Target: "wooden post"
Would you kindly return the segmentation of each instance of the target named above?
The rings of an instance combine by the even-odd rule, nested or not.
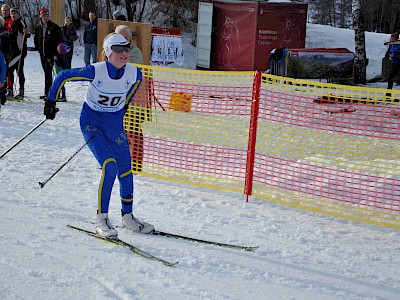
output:
[[[148,65],[150,64],[151,46],[151,33],[152,25],[149,23],[143,23],[124,21],[105,19],[98,18],[98,23],[97,40],[98,38],[97,55],[98,59],[100,59],[102,50],[102,46],[103,40],[109,33],[114,32],[115,28],[119,25],[124,25],[128,26],[131,30],[133,34],[133,41],[136,46],[142,51],[143,56],[144,64]]]
[[[64,24],[65,14],[65,1],[57,0],[51,0],[50,5],[50,14],[51,20],[59,26],[61,26]]]

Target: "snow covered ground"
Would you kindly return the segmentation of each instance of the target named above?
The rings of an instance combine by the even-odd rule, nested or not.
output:
[[[313,299],[400,299],[400,231],[341,219],[288,207],[252,197],[247,204],[244,195],[192,187],[135,175],[135,212],[138,217],[154,224],[157,229],[200,238],[224,242],[260,246],[254,253],[153,236],[131,234],[121,229],[119,233],[120,237],[153,254],[171,261],[180,261],[176,267],[168,267],[133,254],[129,250],[102,242],[67,228],[67,224],[80,225],[92,230],[93,225],[84,222],[94,221],[97,207],[97,189],[100,172],[96,161],[86,147],[41,189],[38,183],[46,180],[84,143],[79,127],[79,115],[86,88],[83,83],[67,83],[68,102],[58,104],[60,111],[55,120],[46,122],[4,157],[0,161],[0,299]],[[0,119],[0,155],[43,119],[43,102],[37,99],[43,92],[43,74],[37,52],[29,52],[25,66],[27,80],[26,93],[31,102],[21,103],[9,102],[2,107]],[[346,47],[354,51],[354,33],[350,30],[333,28],[319,25],[308,25],[307,47]],[[380,62],[385,50],[384,41],[388,40],[388,35],[367,33],[368,79],[380,74]],[[117,225],[120,221],[118,187],[117,182],[111,199],[110,218]],[[195,68],[195,49],[187,47],[185,51],[185,68]],[[84,58],[82,54],[74,57],[73,66],[82,66]]]

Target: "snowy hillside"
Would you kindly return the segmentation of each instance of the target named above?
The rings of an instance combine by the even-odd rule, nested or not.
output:
[[[58,104],[60,111],[55,120],[46,122],[0,160],[0,299],[7,299],[255,299],[400,299],[400,231],[341,219],[288,207],[252,197],[247,204],[244,195],[192,187],[139,176],[135,176],[134,212],[138,217],[154,224],[157,229],[198,238],[230,243],[261,246],[254,253],[156,236],[131,234],[119,228],[120,237],[142,249],[170,261],[179,261],[178,266],[168,267],[132,253],[127,249],[103,242],[67,228],[67,223],[92,230],[97,208],[97,186],[101,175],[96,161],[86,147],[41,189],[38,183],[46,180],[84,144],[79,127],[79,116],[87,85],[79,83],[67,83],[67,102]],[[43,92],[43,74],[38,53],[29,51],[25,64],[27,103],[8,102],[1,107],[0,124],[0,156],[43,119],[43,101],[37,99]],[[309,24],[307,35],[307,47],[346,47],[354,52],[353,31]],[[385,51],[384,41],[388,39],[387,35],[367,33],[368,78],[380,74],[380,61]],[[110,219],[115,225],[120,223],[119,185],[116,181],[110,205]],[[195,65],[195,49],[186,43],[184,67],[193,69]],[[73,61],[74,67],[83,66],[83,55],[78,48]]]

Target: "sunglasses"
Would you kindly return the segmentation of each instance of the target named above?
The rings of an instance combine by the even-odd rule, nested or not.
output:
[[[112,51],[113,51],[117,53],[123,53],[124,51],[129,52],[130,50],[129,45],[121,46],[123,45],[112,45],[111,47]]]

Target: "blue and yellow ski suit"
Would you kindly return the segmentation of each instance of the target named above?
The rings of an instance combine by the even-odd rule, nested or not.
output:
[[[120,194],[123,213],[131,213],[133,200],[133,176],[131,168],[131,160],[128,141],[123,125],[123,120],[127,105],[132,99],[142,80],[142,73],[138,68],[132,65],[125,65],[120,71],[107,61],[86,66],[88,67],[63,70],[57,75],[49,91],[48,100],[55,101],[65,83],[69,81],[86,81],[90,82],[85,102],[82,108],[80,119],[80,125],[84,138],[93,154],[101,166],[102,172],[98,193],[98,213],[108,213],[110,198],[113,185],[117,175],[120,183]]]

